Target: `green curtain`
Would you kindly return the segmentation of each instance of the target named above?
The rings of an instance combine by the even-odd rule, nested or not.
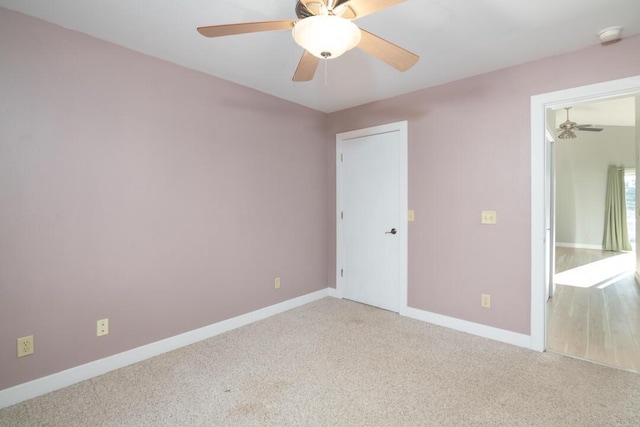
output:
[[[624,168],[615,166],[609,166],[605,210],[605,219],[604,240],[603,244],[604,250],[617,251],[631,251],[632,249],[628,235],[626,209],[624,174]]]

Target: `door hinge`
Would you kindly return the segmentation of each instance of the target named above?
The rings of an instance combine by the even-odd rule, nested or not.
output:
[[[342,162],[344,159],[344,155],[342,152],[340,155],[340,161]]]
[[[340,218],[343,219],[344,219],[344,213],[345,212],[341,211]]]
[[[344,272],[342,268],[340,273],[341,277],[343,277],[343,272]]]

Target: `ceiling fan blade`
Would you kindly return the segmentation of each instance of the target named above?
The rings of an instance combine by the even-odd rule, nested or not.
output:
[[[305,50],[297,67],[292,80],[295,81],[309,81],[313,79],[319,63],[320,59],[313,55],[309,52]]]
[[[240,34],[260,32],[282,30],[292,29],[297,20],[281,20],[277,21],[270,21],[254,22],[231,24],[216,25],[212,26],[198,27],[197,31],[204,36],[209,37],[216,37]]]
[[[419,56],[394,44],[371,33],[360,28],[361,34],[361,40],[357,47],[369,54],[381,60],[400,71],[406,71],[416,64],[419,59]]]
[[[346,8],[344,13],[342,15],[343,18],[348,19],[353,19],[360,18],[400,3],[401,3],[407,0],[344,0],[342,1],[338,0],[334,6],[334,10],[341,10],[342,8]],[[350,9],[352,13],[350,14],[348,9]],[[350,17],[351,14],[355,15],[356,16]]]
[[[599,132],[603,130],[602,128],[595,128],[583,127],[579,126],[578,125],[577,130],[582,131],[586,131]]]

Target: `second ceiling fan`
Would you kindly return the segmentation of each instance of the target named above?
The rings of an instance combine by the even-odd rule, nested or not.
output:
[[[363,29],[359,28],[351,21],[406,1],[404,0],[298,0],[295,7],[297,19],[240,23],[198,27],[198,32],[207,37],[217,37],[240,34],[291,29],[294,40],[305,49],[293,77],[293,81],[309,81],[313,79],[320,60],[334,58],[355,47],[381,60],[400,71],[406,71],[418,62],[419,56]]]
[[[573,107],[567,107],[563,109],[567,111],[566,121],[559,125],[559,127],[556,131],[561,132],[557,135],[559,139],[575,139],[577,136],[574,131],[586,131],[599,132],[603,130],[602,128],[596,128],[589,124],[587,125],[579,125],[569,119],[569,110]]]

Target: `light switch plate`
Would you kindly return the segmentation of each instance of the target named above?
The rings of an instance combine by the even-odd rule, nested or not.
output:
[[[408,210],[408,221],[410,222],[414,222],[415,220],[415,214],[414,210]]]
[[[482,210],[481,219],[482,224],[496,224],[497,219],[497,215],[496,211],[492,211],[487,210],[483,211]]]
[[[491,308],[491,296],[488,294],[481,294],[481,306],[485,308]]]

